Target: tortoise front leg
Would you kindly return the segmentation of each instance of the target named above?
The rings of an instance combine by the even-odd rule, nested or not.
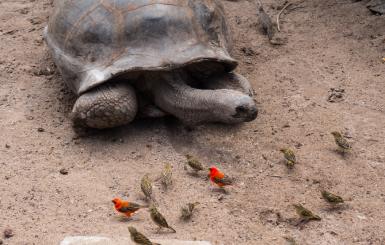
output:
[[[137,101],[135,92],[131,85],[124,83],[113,84],[107,83],[91,90],[80,96],[77,100],[73,108],[72,117],[75,125],[101,129],[119,126],[130,123],[135,118],[137,111]]]

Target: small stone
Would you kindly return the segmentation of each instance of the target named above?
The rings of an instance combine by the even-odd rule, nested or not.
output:
[[[9,149],[11,146],[9,144],[5,144],[5,148]]]
[[[45,129],[40,127],[36,130],[39,132],[45,132]]]
[[[49,76],[54,74],[55,70],[50,68],[51,67],[43,67],[45,68],[41,67],[43,68],[36,68],[33,70],[33,74],[36,76]]]
[[[32,17],[34,18],[30,18],[29,20],[32,25],[38,25],[43,23],[44,21],[45,20],[39,17]]]
[[[313,184],[319,184],[320,182],[320,180],[315,179],[311,180],[313,181]]]
[[[3,235],[4,233],[4,238],[6,238],[6,239],[10,238],[14,236],[14,233],[12,229],[8,228],[4,230]]]
[[[68,175],[69,171],[65,168],[61,168],[63,169],[60,169],[59,173],[60,171],[60,174],[64,175]]]
[[[329,95],[327,101],[333,103],[340,102],[344,100],[344,97],[345,89],[341,88],[331,88],[329,91]]]
[[[295,148],[300,149],[303,145],[303,144],[299,142],[295,144]]]
[[[264,154],[262,154],[262,158],[265,160],[268,160],[268,157]]]
[[[246,56],[251,56],[258,55],[259,53],[255,51],[250,47],[242,47],[241,50]]]

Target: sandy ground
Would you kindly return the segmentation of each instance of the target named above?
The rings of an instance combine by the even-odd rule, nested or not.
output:
[[[385,55],[385,17],[372,15],[365,7],[365,2],[352,2],[348,0],[319,0],[305,1],[282,16],[282,33],[289,38],[285,46],[272,46],[260,31],[254,5],[246,1],[224,3],[235,38],[234,57],[240,61],[238,71],[250,79],[256,92],[260,115],[254,122],[238,126],[206,125],[189,130],[174,120],[141,120],[123,128],[89,133],[84,137],[77,137],[72,128],[68,115],[75,98],[63,84],[59,74],[55,73],[42,40],[42,30],[52,8],[49,0],[0,0],[0,231],[10,227],[16,235],[9,239],[3,239],[5,245],[56,244],[67,235],[94,235],[127,236],[127,224],[133,225],[152,237],[208,240],[217,245],[244,244],[285,244],[284,236],[292,236],[300,244],[385,244],[385,95],[385,63],[381,60]],[[166,161],[172,163],[174,168],[174,187],[165,193],[158,183],[154,189],[162,211],[178,232],[155,234],[156,228],[150,220],[147,211],[142,211],[131,221],[122,220],[114,211],[110,200],[117,196],[141,202],[139,180],[147,172],[155,179]],[[216,165],[224,171],[237,178],[237,184],[225,195],[214,190],[206,179],[187,175],[184,167],[186,153],[195,155],[208,165]],[[309,223],[300,228],[287,221],[296,217],[293,203],[301,203],[321,216],[323,221]],[[337,154],[331,133],[335,129],[349,134],[354,151],[344,158]],[[326,188],[348,199],[343,209],[332,212],[320,197],[320,188]],[[191,222],[185,223],[178,220],[180,205],[195,200],[202,202]],[[295,149],[299,163],[293,171],[288,171],[282,161],[281,146]],[[345,90],[342,101],[331,103],[327,101],[331,87]],[[266,1],[267,12],[276,15],[283,1]],[[70,170],[68,176],[58,173],[63,168]]]

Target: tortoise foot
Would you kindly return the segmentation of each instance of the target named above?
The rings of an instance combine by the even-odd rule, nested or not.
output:
[[[80,126],[101,129],[106,128],[110,128],[130,123],[135,117],[137,113],[137,101],[134,89],[128,84],[121,83],[119,84],[108,84],[95,88],[79,97],[76,102],[72,111],[72,118],[75,125]]]

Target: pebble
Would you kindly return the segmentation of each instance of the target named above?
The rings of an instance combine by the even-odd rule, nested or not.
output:
[[[3,233],[4,234],[4,238],[8,239],[9,238],[13,237],[14,235],[14,234],[13,230],[8,228],[9,229],[5,229]]]
[[[45,129],[40,127],[40,128],[37,129],[38,132],[45,132]]]
[[[60,174],[64,175],[68,175],[69,171],[67,169],[63,168],[61,170],[60,168],[60,172],[59,170]]]

